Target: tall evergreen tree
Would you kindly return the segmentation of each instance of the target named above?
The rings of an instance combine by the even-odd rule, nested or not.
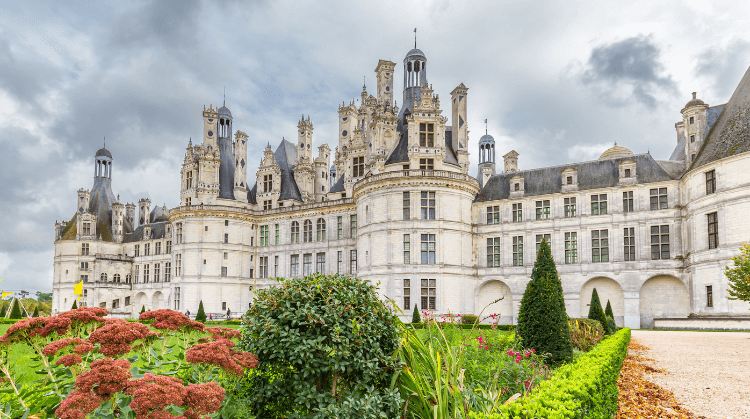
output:
[[[521,341],[521,345],[526,348],[533,349],[542,354],[547,353],[551,354],[551,361],[558,363],[570,360],[572,356],[572,345],[569,326],[565,306],[561,282],[552,257],[549,243],[544,239],[541,244],[531,276],[531,280],[528,284],[521,301],[518,318],[517,336]]]
[[[203,304],[201,299],[199,306],[198,311],[196,315],[195,320],[199,322],[205,323],[206,319],[206,315],[205,313]]]
[[[77,303],[77,299],[75,299],[73,304],[71,308],[71,310],[77,309],[78,307]]]
[[[4,318],[8,309],[8,305],[7,301],[3,301],[1,302],[0,303],[0,318]]]
[[[140,313],[142,313],[146,312],[145,305],[142,305],[142,309],[141,309]]]
[[[589,312],[588,317],[590,319],[599,321],[602,325],[603,329],[609,334],[610,333],[609,326],[607,322],[606,317],[599,298],[596,288],[594,288],[592,294]]]
[[[39,317],[39,313],[38,306],[36,306],[34,311],[32,315],[32,317]]]
[[[421,317],[419,313],[417,305],[415,303],[412,319],[412,323],[421,323]]]
[[[23,314],[21,309],[20,304],[18,299],[14,299],[14,300],[10,314],[9,318],[12,319],[19,319],[23,318]]]
[[[614,317],[610,301],[609,299],[606,306],[605,313],[606,317],[610,317],[614,318]]]

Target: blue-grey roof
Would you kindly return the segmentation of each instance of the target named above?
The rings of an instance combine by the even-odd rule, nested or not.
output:
[[[102,148],[96,151],[95,157],[105,156],[111,158],[112,158],[112,155],[109,150],[105,148]]]
[[[235,199],[234,194],[234,188],[235,166],[232,142],[231,138],[227,138],[219,137],[218,142],[220,153],[221,161],[220,165],[219,176],[220,183],[219,198],[228,199]]]
[[[487,134],[483,136],[482,136],[479,141],[479,144],[483,144],[487,143],[494,144],[494,139],[491,135]]]
[[[294,177],[294,169],[298,156],[297,150],[294,144],[284,139],[283,139],[279,146],[274,154],[275,160],[281,171],[281,190],[278,200],[294,199],[301,202],[303,201]]]
[[[344,175],[340,176],[338,180],[331,188],[329,192],[332,193],[336,193],[343,192],[345,191],[344,184]]]
[[[452,165],[459,166],[456,154],[452,147],[452,130],[445,130],[445,151],[446,157],[445,155],[444,163],[450,164]]]
[[[257,204],[256,196],[257,192],[257,181],[252,188],[248,192],[247,198],[249,203],[252,204]]]
[[[112,203],[117,201],[111,189],[111,179],[103,177],[95,177],[94,185],[91,190],[88,212],[97,216],[97,237],[105,241],[113,241],[111,229],[112,221]],[[132,224],[125,218],[123,228],[123,233],[132,232],[133,228]]]
[[[425,58],[426,61],[426,57],[425,54],[419,49],[415,48],[411,50],[406,54],[406,58],[417,57]]]
[[[409,162],[408,151],[408,125],[404,125],[401,137],[398,144],[391,153],[391,154],[386,161],[385,165],[407,162]]]
[[[231,120],[232,116],[232,115],[230,111],[226,106],[223,106],[219,108],[218,111],[219,116],[228,116]]]
[[[726,104],[721,104],[723,105],[719,105],[707,108],[707,125],[704,134],[704,139],[707,137],[711,129],[718,119],[722,112],[726,106]]]
[[[491,201],[510,198],[510,177],[520,174],[524,179],[524,196],[533,196],[560,193],[562,189],[562,171],[568,168],[578,168],[578,190],[591,190],[617,186],[619,182],[619,163],[623,160],[636,159],[637,184],[643,184],[676,179],[681,174],[677,173],[671,176],[650,154],[641,154],[632,156],[592,161],[493,175],[475,198],[475,202]]]
[[[679,138],[678,143],[670,156],[669,160],[674,161],[681,160],[685,160],[685,139],[684,135]]]
[[[151,228],[151,237],[147,237],[144,239],[159,239],[164,238],[165,232],[165,227],[168,222],[157,222],[149,224]],[[143,232],[144,226],[142,225],[136,228],[133,232],[124,234],[123,242],[132,242],[139,241],[143,239]]]

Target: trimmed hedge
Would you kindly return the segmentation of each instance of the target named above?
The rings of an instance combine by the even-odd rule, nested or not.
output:
[[[22,319],[12,319],[0,318],[0,324],[13,324],[21,320]]]
[[[618,393],[617,382],[630,339],[630,329],[625,328],[605,339],[589,352],[578,357],[575,361],[556,370],[552,378],[542,383],[530,394],[507,405],[499,406],[499,413],[488,414],[471,412],[468,418],[479,419],[533,418],[608,418],[612,418],[618,410]]]
[[[473,328],[487,330],[491,330],[493,325],[487,324],[467,324],[453,323],[453,327],[464,329],[471,329]],[[495,330],[506,331],[515,331],[515,325],[495,325]],[[428,327],[429,324],[423,323],[416,324],[412,323],[408,326],[417,329],[423,329]],[[451,326],[451,323],[443,323],[445,324],[437,323],[443,327]]]

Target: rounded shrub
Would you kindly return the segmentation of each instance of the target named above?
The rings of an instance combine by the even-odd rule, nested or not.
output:
[[[376,288],[367,281],[341,275],[325,275],[316,273],[308,277],[283,280],[276,286],[257,291],[254,303],[246,313],[242,333],[241,349],[255,353],[259,362],[258,368],[250,373],[243,386],[247,402],[258,417],[278,418],[285,417],[308,418],[352,417],[363,418],[390,418],[399,416],[400,394],[391,385],[400,365],[397,355],[399,344],[398,320],[377,296]]]
[[[469,314],[466,314],[461,316],[461,324],[469,324],[471,325],[476,324],[480,321],[479,320],[478,316]]]
[[[610,316],[607,316],[606,321],[607,321],[608,329],[608,334],[613,334],[617,332],[618,328],[616,325],[614,318]]]
[[[595,345],[601,341],[605,334],[605,331],[600,322],[586,318],[574,318],[569,319],[570,333],[572,343],[579,351],[587,352],[592,349]]]

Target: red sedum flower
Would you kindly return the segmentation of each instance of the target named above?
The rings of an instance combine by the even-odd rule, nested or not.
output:
[[[136,418],[175,418],[163,409],[171,405],[180,406],[184,406],[184,400],[187,394],[187,389],[182,384],[182,380],[173,377],[161,376],[149,373],[142,378],[129,380],[125,393],[134,397],[129,406],[136,412]]]
[[[69,354],[61,357],[54,363],[58,365],[62,364],[67,367],[70,367],[76,364],[83,362],[83,361],[81,356],[77,354]]]
[[[90,341],[101,345],[98,352],[110,357],[118,356],[130,352],[132,343],[138,340],[144,340],[149,338],[158,336],[158,334],[150,330],[146,325],[136,322],[129,322],[119,319],[108,319],[106,324],[92,332],[89,338]]]
[[[109,358],[95,360],[91,364],[91,369],[81,374],[76,378],[75,385],[79,390],[90,391],[99,396],[107,398],[114,394],[123,390],[132,376],[129,370],[131,364],[127,361],[122,359],[118,360]]]
[[[191,363],[200,363],[214,365],[219,367],[232,374],[239,375],[243,375],[243,368],[256,368],[258,363],[257,358],[254,354],[233,349],[224,342],[234,343],[225,339],[220,339],[212,342],[198,344],[193,346],[186,351],[185,360]]]
[[[212,338],[215,340],[221,337],[226,339],[239,338],[241,337],[241,333],[237,330],[229,328],[223,327],[208,327],[204,331],[212,334]]]
[[[184,405],[189,408],[184,413],[186,418],[191,419],[199,419],[206,415],[217,412],[219,410],[224,399],[225,390],[215,382],[210,382],[201,384],[191,384],[186,387],[187,393],[184,400]]]
[[[154,320],[153,327],[162,330],[168,329],[169,330],[184,330],[191,329],[203,331],[205,327],[202,323],[191,320],[183,313],[168,309],[161,309],[145,312],[140,314],[140,320]]]
[[[66,399],[61,402],[60,406],[55,412],[56,417],[62,419],[85,419],[87,414],[95,411],[105,399],[90,392],[79,390],[75,390],[69,394]]]

